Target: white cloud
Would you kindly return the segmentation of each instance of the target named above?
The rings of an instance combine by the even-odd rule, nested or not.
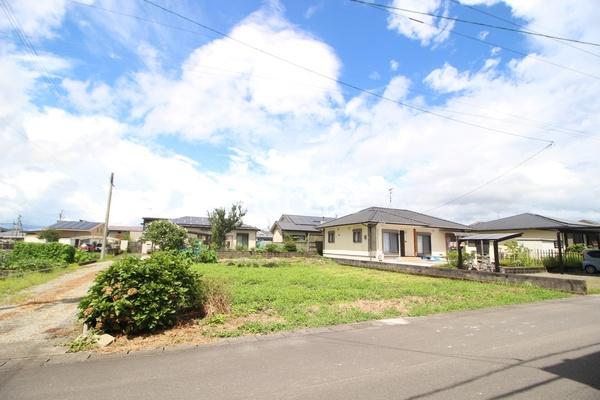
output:
[[[93,80],[68,79],[62,82],[77,113],[50,107],[40,108],[31,101],[42,84],[31,67],[13,57],[0,57],[0,139],[9,151],[0,160],[0,217],[12,219],[18,212],[48,222],[63,208],[71,218],[102,219],[108,173],[116,172],[112,222],[136,224],[143,215],[203,215],[213,207],[241,200],[250,209],[246,221],[264,227],[282,212],[341,215],[370,205],[387,205],[387,188],[394,186],[394,206],[424,211],[481,184],[542,148],[543,144],[462,125],[363,94],[344,99],[336,84],[224,40],[216,40],[193,51],[178,71],[165,70],[159,58],[111,85]],[[395,75],[383,88],[384,96],[491,127],[555,140],[557,145],[500,181],[432,214],[466,222],[526,211],[565,217],[599,219],[597,200],[600,196],[598,141],[553,131],[551,125],[595,133],[600,123],[599,82],[527,58],[511,60],[506,70],[497,68],[497,58],[489,58],[478,71],[464,70],[448,62],[430,72],[425,82],[446,95],[446,103],[428,106],[426,98],[414,97],[410,77]],[[286,21],[280,13],[266,10],[251,15],[232,30],[233,36],[337,78],[342,64],[331,47]],[[200,158],[193,160],[157,145],[149,135],[175,135],[196,145],[216,140],[232,154],[224,170],[217,171]],[[586,70],[595,68],[595,60],[573,57],[573,49],[549,42],[553,59]],[[549,22],[546,7],[562,10],[563,6],[551,4],[527,13],[527,20]],[[566,13],[570,24],[577,25],[589,16]],[[589,12],[591,2],[581,5],[581,13]],[[129,113],[128,119],[116,119],[120,111]],[[546,45],[534,47],[543,54]]]
[[[381,75],[376,71],[372,71],[369,75],[369,79],[373,80],[377,80],[381,79]]]
[[[398,70],[399,66],[399,62],[393,59],[391,60],[390,61],[390,70],[395,72],[396,71]]]
[[[314,4],[308,7],[305,12],[304,15],[305,18],[308,19],[312,18],[316,12],[318,12],[323,6],[322,2],[317,4]]]
[[[427,15],[417,15],[411,14],[395,9],[390,9],[388,17],[388,28],[396,31],[400,34],[412,39],[420,41],[423,46],[433,43],[441,43],[447,39],[454,25],[454,21],[432,17]],[[447,2],[443,0],[394,0],[391,4],[392,7],[402,8],[425,13],[441,14],[447,16],[449,11],[449,7]],[[409,19],[409,17],[422,22],[422,23]]]
[[[66,10],[66,0],[20,0],[18,1],[7,1],[11,16],[11,20],[8,19],[3,11],[1,19],[0,17],[0,30],[13,31],[16,24],[26,35],[35,39],[45,37],[50,37],[55,35],[55,29],[59,27]]]

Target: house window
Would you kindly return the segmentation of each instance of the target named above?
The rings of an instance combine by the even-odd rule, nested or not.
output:
[[[361,243],[362,241],[362,229],[354,229],[353,232],[353,242],[356,243]]]
[[[328,231],[328,243],[334,243],[335,241],[335,231]]]

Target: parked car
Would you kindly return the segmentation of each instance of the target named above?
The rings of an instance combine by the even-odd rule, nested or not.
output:
[[[85,243],[79,246],[81,250],[90,252],[97,251],[96,249],[96,245],[91,243]]]
[[[600,271],[600,250],[586,250],[583,254],[583,260],[582,264],[583,270],[587,273],[592,274]]]

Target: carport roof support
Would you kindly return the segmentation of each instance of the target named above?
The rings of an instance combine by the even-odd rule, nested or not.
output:
[[[460,243],[467,241],[482,241],[487,240],[493,242],[494,256],[495,272],[500,272],[499,257],[498,244],[499,242],[520,237],[523,233],[481,233],[483,234],[478,234],[461,237],[457,237],[458,263],[458,267],[462,269],[462,253]]]

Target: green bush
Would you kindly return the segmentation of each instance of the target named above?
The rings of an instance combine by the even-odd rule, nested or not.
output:
[[[29,271],[48,271],[59,268],[64,268],[68,264],[60,261],[45,259],[30,258],[28,259],[20,259],[16,261],[11,262],[10,266],[7,267],[7,269],[26,272]]]
[[[35,243],[17,242],[9,258],[9,263],[12,264],[21,260],[41,259],[73,264],[75,255],[75,247],[66,244],[56,243]]]
[[[9,259],[9,252],[4,250],[0,250],[0,269],[4,269],[8,267]]]
[[[585,245],[581,243],[577,243],[569,246],[566,248],[566,252],[571,253],[575,253],[582,254],[586,247]]]
[[[269,243],[265,246],[265,250],[270,253],[277,253],[281,252],[281,248],[278,244],[274,243]]]
[[[182,251],[182,254],[186,255],[192,262],[199,263],[215,263],[218,261],[217,256],[217,252],[201,242],[202,241],[195,239],[197,240],[193,241],[189,247]]]
[[[97,277],[95,282],[79,305],[79,315],[89,326],[108,332],[120,332],[130,334],[148,332],[171,327],[184,312],[202,309],[202,293],[198,275],[190,269],[191,261],[187,255],[175,252],[155,252],[148,259],[142,260],[132,257],[128,257],[118,261]]]
[[[456,250],[451,250],[447,252],[448,267],[454,268],[457,267],[458,263],[458,251]],[[466,264],[471,261],[474,257],[474,255],[466,251],[463,251],[462,254],[463,261],[463,265]]]
[[[74,262],[81,265],[82,264],[94,262],[98,260],[100,256],[99,253],[89,252],[84,251],[77,249],[76,249],[74,258]]]
[[[297,246],[295,242],[291,240],[289,240],[284,242],[284,249],[288,252],[296,252],[297,250]]]

